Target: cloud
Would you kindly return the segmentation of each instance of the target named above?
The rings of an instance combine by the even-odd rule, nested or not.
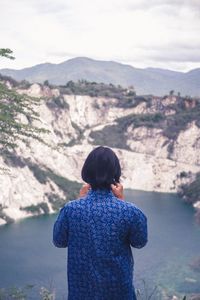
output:
[[[11,3],[5,0],[1,0],[1,7],[0,16],[1,22],[0,31],[2,47],[9,47],[15,52],[16,61],[1,60],[0,67],[14,67],[19,68],[47,61],[57,63],[76,56],[85,56],[97,59],[122,61],[139,67],[156,66],[169,67],[179,70],[184,70],[200,66],[200,58],[198,52],[200,44],[200,20],[199,15],[200,1],[187,0],[154,0],[150,1],[144,0],[89,0],[85,1],[77,0],[56,0],[16,0]]]
[[[189,51],[185,49],[178,49],[180,50],[172,53],[171,52],[169,49],[164,49],[161,51],[160,51],[156,49],[155,51],[151,51],[151,52],[147,54],[147,56],[149,59],[158,61],[163,62],[183,62],[181,63],[189,62],[193,62],[199,63],[200,61],[200,54],[198,49],[190,49],[190,51]]]
[[[158,8],[166,8],[167,6],[172,8],[172,10],[179,9],[183,8],[181,7],[186,7],[193,10],[200,8],[200,4],[199,0],[150,0],[152,1],[144,0],[133,0],[135,1],[129,0],[131,1],[126,1],[125,4],[124,8],[128,9],[128,10],[132,9],[137,10],[137,9],[146,10]],[[122,7],[123,5],[123,0],[121,3]]]

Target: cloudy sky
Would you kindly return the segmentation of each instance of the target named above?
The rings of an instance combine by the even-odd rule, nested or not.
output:
[[[101,60],[112,60],[132,65],[136,67],[160,67],[174,70],[187,71],[191,69],[200,67],[200,0],[83,0],[16,0],[12,1],[0,0],[0,29],[1,43],[0,48],[11,48],[16,58],[13,62],[5,59],[0,59],[0,68],[8,67],[17,69],[45,62],[58,63],[77,56],[84,56]]]

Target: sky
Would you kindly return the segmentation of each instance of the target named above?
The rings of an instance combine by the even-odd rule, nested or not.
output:
[[[0,48],[10,48],[14,51],[15,60],[0,59],[0,68],[12,68],[19,69],[46,62],[57,63],[76,57],[87,57],[100,60],[115,61],[141,68],[151,67],[162,68],[186,72],[192,69],[200,67],[200,0],[83,0],[16,0],[12,1],[0,0],[0,33],[1,41]]]

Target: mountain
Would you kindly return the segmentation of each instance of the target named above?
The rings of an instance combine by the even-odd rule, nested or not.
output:
[[[15,151],[0,156],[1,177],[0,184],[1,195],[0,200],[0,225],[25,217],[46,213],[52,213],[58,210],[66,201],[76,199],[81,182],[81,169],[85,159],[90,151],[99,145],[105,145],[111,147],[116,153],[120,160],[122,167],[122,181],[125,188],[131,188],[141,190],[170,193],[183,192],[185,202],[191,202],[200,215],[200,124],[199,120],[200,104],[199,99],[191,99],[174,96],[160,97],[142,97],[126,98],[127,93],[123,94],[120,87],[106,86],[118,92],[120,97],[97,96],[93,97],[88,94],[67,94],[68,88],[36,84],[27,85],[15,82],[13,88],[19,93],[37,97],[41,101],[36,110],[40,116],[40,120],[35,120],[33,125],[50,130],[43,137],[45,144],[30,138],[29,143],[25,144],[20,140]],[[3,83],[12,89],[12,82],[5,79]],[[23,124],[29,124],[29,118],[22,119]],[[5,174],[4,170],[10,170],[9,174]]]
[[[198,69],[192,70],[186,73],[156,68],[144,68],[146,69],[135,68],[129,65],[124,64],[112,61],[101,61],[83,57],[78,57],[76,58],[70,59],[59,64],[46,63],[19,70],[9,69],[1,69],[0,73],[4,75],[10,76],[17,80],[27,80],[32,83],[35,82],[42,83],[46,80],[53,84],[62,85],[71,80],[76,81],[80,79],[97,82],[110,83],[117,85],[119,84],[125,87],[132,85],[134,86],[137,94],[146,94],[163,95],[168,94],[170,90],[174,90],[177,94],[179,92],[183,95],[195,96],[200,97],[200,68]]]

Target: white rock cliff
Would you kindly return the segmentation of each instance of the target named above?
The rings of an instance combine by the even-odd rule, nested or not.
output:
[[[72,181],[82,182],[80,174],[83,163],[89,152],[97,146],[92,144],[93,139],[89,136],[90,132],[102,129],[106,126],[114,124],[116,119],[134,113],[148,113],[149,109],[144,101],[132,108],[121,108],[116,105],[118,99],[110,98],[69,95],[63,95],[64,108],[50,106],[47,100],[42,100],[38,110],[42,121],[35,124],[48,129],[50,133],[44,135],[44,139],[50,146],[45,145],[35,140],[30,140],[29,146],[20,143],[15,153],[19,161],[8,164],[4,158],[0,156],[0,166],[9,171],[1,170],[0,185],[1,190],[0,203],[2,210],[0,217],[0,224],[4,224],[8,221],[5,217],[15,220],[35,214],[22,208],[32,205],[36,206],[44,202],[47,206],[50,213],[55,211],[49,199],[48,195],[52,193],[70,200],[59,186],[50,177],[44,182],[38,179],[31,168],[22,162],[29,162],[43,170],[51,170],[56,174]],[[177,175],[184,171],[196,174],[200,169],[200,129],[192,122],[188,124],[186,130],[180,132],[174,144],[173,153],[169,156],[167,146],[169,141],[160,128],[148,128],[144,126],[136,128],[130,125],[125,134],[127,138],[127,145],[130,150],[117,148],[112,148],[119,157],[122,168],[122,182],[125,188],[163,192],[176,193],[180,184],[187,182],[187,178],[181,178]],[[59,89],[52,89],[34,84],[27,90],[21,90],[17,92],[37,97],[60,97]],[[154,103],[153,112],[158,111]],[[163,105],[167,105],[167,99]]]

